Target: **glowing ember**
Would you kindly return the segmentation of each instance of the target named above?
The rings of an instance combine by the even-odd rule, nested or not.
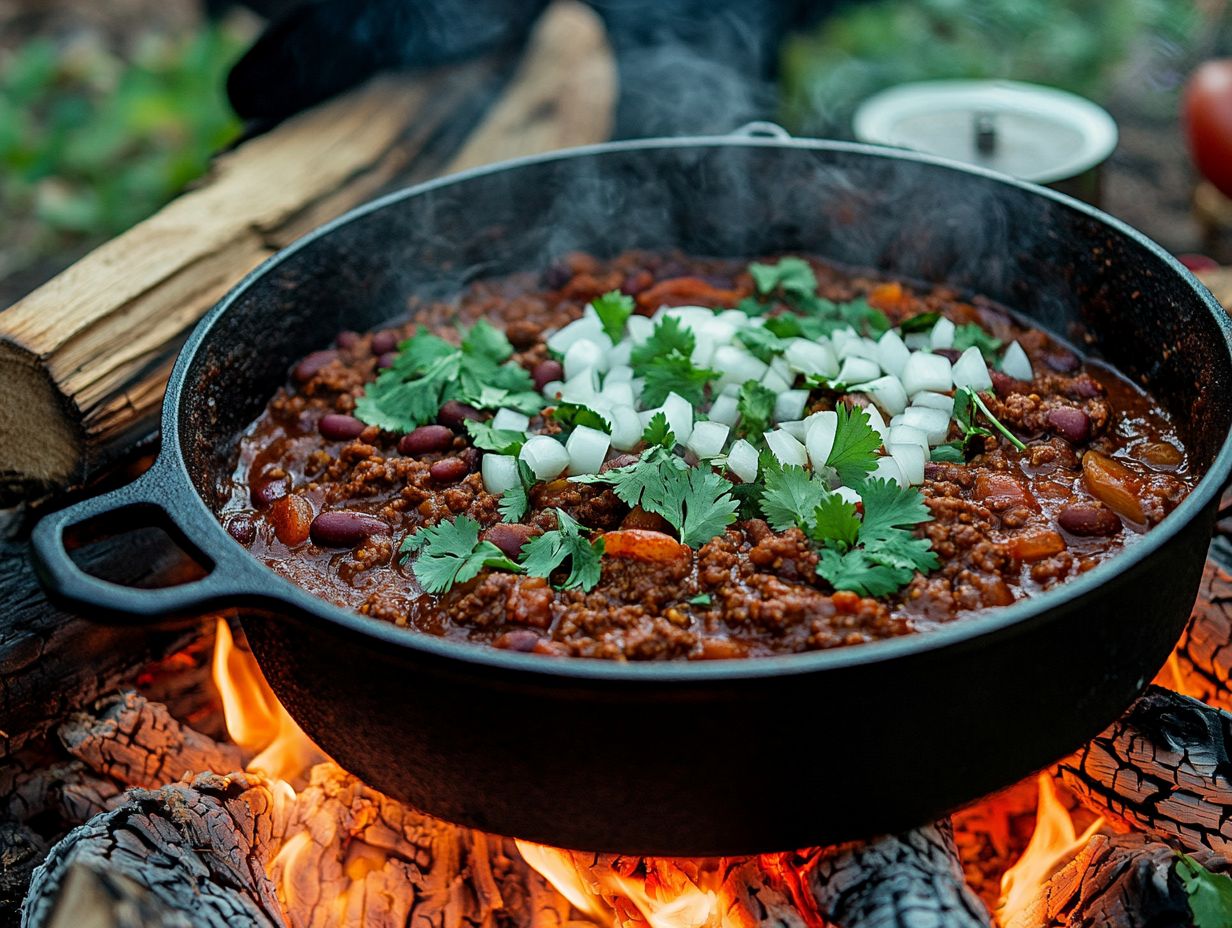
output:
[[[1002,877],[1002,896],[997,918],[1002,925],[1009,924],[1037,898],[1043,884],[1080,849],[1105,824],[1102,818],[1096,820],[1080,835],[1076,835],[1072,817],[1058,797],[1051,776],[1043,772],[1038,776],[1039,794],[1035,830],[1027,847],[1019,859]]]

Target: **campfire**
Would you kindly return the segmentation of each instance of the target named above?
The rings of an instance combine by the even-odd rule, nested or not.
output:
[[[74,826],[33,871],[23,905],[24,926],[69,926],[91,914],[107,925],[230,926],[500,926],[506,928],[699,928],[706,926],[974,926],[1185,925],[1191,919],[1187,887],[1176,867],[1181,853],[1216,874],[1232,869],[1232,795],[1230,671],[1232,579],[1209,564],[1204,593],[1185,637],[1157,680],[1115,725],[1056,766],[925,828],[864,843],[734,858],[666,859],[571,851],[473,831],[425,816],[378,793],[333,763],[303,733],[270,690],[250,653],[225,620],[218,620],[209,667],[224,725],[205,707],[181,714],[133,689],[65,720],[57,735],[67,757],[43,759],[45,766],[0,769],[0,787],[25,827],[0,835],[7,878],[40,861],[36,833],[53,819]],[[200,644],[143,675],[144,688],[158,694],[160,678],[203,663]]]

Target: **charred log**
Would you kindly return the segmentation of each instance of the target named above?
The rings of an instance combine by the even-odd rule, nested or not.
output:
[[[48,851],[48,844],[31,829],[14,821],[0,822],[0,926],[7,928],[18,924],[16,914],[26,893],[32,873],[45,857]]]
[[[1227,813],[1232,804],[1232,715],[1189,697],[1152,685],[1116,723],[1058,766],[1057,775],[1086,805],[1111,820],[1194,851],[1208,849],[1225,856],[1232,854],[1232,821]]]
[[[120,874],[99,870],[83,863],[71,867],[49,923],[50,928],[80,928],[83,924],[103,928],[193,928],[191,920],[182,912],[169,908],[143,886]]]
[[[1114,925],[1120,928],[1186,928],[1193,922],[1186,889],[1176,872],[1177,852],[1170,846],[1138,834],[1114,835],[1095,834],[1074,858],[1048,880],[1032,904],[1005,923],[1003,928],[1101,928]],[[1230,869],[1227,860],[1205,849],[1194,854],[1199,862],[1215,873]]]
[[[938,928],[986,928],[991,924],[989,911],[966,884],[957,853],[949,820],[898,835],[888,836],[866,843],[820,852],[806,870],[806,883],[817,908],[827,923],[846,928],[873,926],[880,928],[924,928],[929,925]]]
[[[23,911],[23,924],[29,928],[57,925],[56,900],[62,896],[69,875],[78,867],[126,879],[149,892],[150,904],[182,915],[194,926],[229,928],[238,925],[274,928],[284,925],[274,889],[261,864],[271,855],[279,828],[274,799],[268,787],[240,775],[201,774],[190,784],[177,784],[154,791],[133,790],[119,806],[76,829],[52,849],[46,861],[35,872]]]
[[[1171,667],[1174,687],[1185,694],[1222,709],[1232,711],[1232,575],[1209,559],[1204,574],[1203,585],[1190,622],[1176,647]]]

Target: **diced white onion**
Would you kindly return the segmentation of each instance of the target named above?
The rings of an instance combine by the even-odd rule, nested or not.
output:
[[[683,327],[691,329],[714,318],[714,311],[708,307],[696,306],[678,306],[672,307],[662,306],[656,312],[654,317],[656,321],[663,318],[668,317],[677,319]]]
[[[1002,359],[1001,370],[1009,376],[1017,380],[1030,382],[1034,379],[1034,375],[1031,363],[1025,352],[1017,341],[1013,341],[1007,348]]]
[[[774,355],[769,363],[769,368],[789,383],[794,380],[794,371],[790,365],[782,355]]]
[[[789,420],[785,421],[780,421],[777,423],[780,428],[786,431],[799,441],[804,442],[807,430],[806,424],[804,420]]]
[[[877,361],[882,369],[887,373],[897,377],[901,375],[903,369],[910,355],[909,351],[899,334],[893,330],[888,330],[881,338],[878,343]]]
[[[626,329],[629,339],[636,345],[640,345],[649,339],[653,333],[654,323],[651,319],[645,316],[634,314],[627,320]]]
[[[694,339],[694,348],[690,356],[691,363],[696,367],[705,368],[710,366],[717,348],[719,347],[713,337],[703,332],[695,332]]]
[[[502,493],[520,484],[520,479],[517,466],[517,458],[511,455],[500,455],[487,452],[483,457],[481,463],[481,474],[485,488],[490,493],[497,494]]]
[[[874,479],[878,478],[897,483],[901,486],[909,486],[899,466],[891,456],[878,457],[875,467],[868,475],[868,479]]]
[[[910,397],[921,391],[946,392],[952,388],[951,366],[949,360],[943,356],[917,350],[910,356],[901,377],[903,386]]]
[[[612,384],[623,382],[628,383],[632,381],[634,374],[633,369],[626,364],[622,365],[613,364],[610,368],[604,379],[604,383],[605,387]]]
[[[644,431],[644,427],[636,410],[632,405],[617,405],[612,410],[612,427],[611,440],[612,446],[621,451],[630,451],[640,442]]]
[[[853,356],[844,360],[837,377],[838,381],[849,384],[856,383],[862,383],[876,379],[881,373],[879,365],[874,361],[863,357]]]
[[[889,452],[908,484],[915,485],[921,484],[924,479],[924,467],[928,457],[927,451],[912,443],[901,444],[892,442],[888,447]]]
[[[862,498],[858,492],[854,489],[846,486],[838,486],[831,491],[847,502],[853,504],[857,504],[861,502]]]
[[[613,383],[606,383],[600,395],[611,406],[623,405],[634,406],[635,401],[631,382],[615,382]]]
[[[878,353],[876,344],[862,338],[849,338],[844,341],[837,351],[838,357],[841,361],[854,357],[864,358],[876,362]]]
[[[609,351],[613,346],[596,316],[584,315],[583,317],[573,321],[548,337],[546,343],[549,350],[564,356],[572,345],[580,341],[592,341],[605,351]]]
[[[631,381],[631,385],[635,399],[640,403],[641,398],[644,391],[645,383],[644,378],[635,378]]]
[[[698,336],[705,335],[714,341],[716,345],[723,345],[732,343],[738,327],[716,315],[696,325],[693,329]]]
[[[729,345],[717,348],[712,359],[712,367],[722,373],[719,382],[720,387],[730,384],[740,385],[749,380],[760,381],[768,370],[768,366],[744,349]]]
[[[944,412],[947,418],[953,417],[954,401],[952,396],[930,391],[921,391],[912,398],[911,405],[916,406],[938,409]]]
[[[586,405],[593,401],[597,393],[597,377],[593,368],[589,368],[573,378],[565,382],[560,392],[562,401]]]
[[[501,407],[496,413],[492,420],[493,428],[506,430],[525,431],[529,426],[529,417],[515,410]]]
[[[809,394],[809,390],[795,390],[789,389],[778,394],[775,401],[774,418],[776,422],[796,420],[802,420],[804,410]]]
[[[730,394],[721,394],[714,400],[708,413],[710,420],[722,423],[733,428],[739,420],[738,405],[738,396]]]
[[[741,439],[733,443],[728,453],[727,462],[728,469],[745,483],[752,483],[757,477],[759,465],[759,457],[756,449],[748,440]]]
[[[905,425],[891,425],[889,432],[888,440],[886,444],[887,450],[893,444],[916,444],[926,456],[929,452],[929,443],[926,433],[920,429]]]
[[[564,389],[565,385],[563,381],[555,380],[557,381],[551,381],[545,384],[542,392],[545,397],[555,400]]]
[[[632,351],[634,347],[634,343],[628,339],[622,339],[609,353],[607,358],[609,367],[622,366],[627,366],[630,362]]]
[[[932,348],[949,348],[953,346],[956,327],[948,318],[941,317],[935,324],[930,334],[930,344]]]
[[[750,317],[741,310],[737,309],[727,309],[716,314],[715,319],[731,326],[733,330],[745,327],[749,322]]]
[[[879,410],[874,406],[866,408],[869,418],[869,424],[880,435],[883,445],[888,438],[888,427]]]
[[[674,434],[678,443],[683,444],[687,443],[692,431],[694,410],[690,403],[678,394],[670,392],[665,399],[662,408],[667,419],[669,427]]]
[[[837,430],[837,413],[833,411],[824,411],[809,419],[805,439],[805,445],[808,456],[814,470],[818,470],[825,465],[833,446]]]
[[[952,372],[954,387],[967,387],[978,392],[986,391],[992,388],[992,382],[985,362],[980,351],[977,347],[973,346],[964,351],[957,361],[953,363]]]
[[[554,438],[544,435],[535,435],[527,439],[519,454],[520,459],[527,464],[537,480],[549,480],[558,476],[569,466],[570,456],[564,445]]]
[[[903,340],[907,348],[913,351],[930,348],[931,344],[930,333],[924,332],[912,332],[903,336]]]
[[[762,385],[776,394],[791,390],[791,383],[775,371],[768,369],[761,379]]]
[[[830,334],[830,340],[837,353],[847,341],[860,338],[853,328],[848,326],[835,331]]]
[[[577,426],[565,443],[569,458],[569,474],[574,475],[597,473],[604,461],[610,444],[610,436],[604,432],[585,426]]]
[[[783,429],[778,429],[764,433],[765,440],[771,452],[780,463],[785,466],[793,465],[804,466],[809,461],[804,445]]]
[[[867,393],[880,408],[892,416],[900,413],[907,407],[907,395],[900,380],[894,376],[887,375],[857,386],[853,386],[850,390]]]
[[[694,425],[686,446],[700,459],[705,460],[721,454],[730,430],[727,425],[713,421],[701,421]]]
[[[902,425],[923,431],[930,445],[936,445],[944,442],[948,434],[950,422],[950,418],[943,410],[922,406],[911,406],[902,415]]]
[[[582,339],[573,343],[565,353],[563,363],[566,381],[571,380],[586,371],[592,369],[599,371],[606,368],[605,350],[594,342],[586,339]]]
[[[811,341],[803,338],[792,338],[784,353],[783,357],[793,370],[808,375],[816,375],[832,378],[838,373],[839,367],[835,354],[828,345]]]

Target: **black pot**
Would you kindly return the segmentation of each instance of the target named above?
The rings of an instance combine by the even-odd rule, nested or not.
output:
[[[34,534],[40,573],[52,593],[90,613],[145,621],[235,605],[263,672],[294,718],[339,763],[381,791],[449,821],[560,846],[665,855],[734,854],[830,843],[916,826],[1028,774],[1074,749],[1114,719],[1162,665],[1185,623],[1199,583],[1218,491],[1229,475],[1232,365],[1228,321],[1209,293],[1157,245],[1103,213],[1048,190],[923,156],[852,144],[743,136],[606,144],[481,169],[390,195],[333,222],[270,259],[232,291],[197,327],[179,357],[166,393],[159,460],[137,483],[46,517]],[[1150,389],[1182,425],[1191,460],[1207,474],[1192,494],[1147,537],[1115,559],[1041,596],[924,634],[836,650],[766,659],[652,664],[553,659],[440,640],[354,614],[311,596],[258,563],[220,527],[216,516],[240,431],[259,413],[294,361],[344,329],[367,329],[403,311],[408,294],[449,295],[471,278],[537,267],[570,248],[610,255],[632,246],[744,257],[794,249],[989,295],[1105,358]],[[122,588],[79,573],[62,549],[65,527],[125,508],[136,518],[163,511],[214,570],[201,581],[160,591]]]

